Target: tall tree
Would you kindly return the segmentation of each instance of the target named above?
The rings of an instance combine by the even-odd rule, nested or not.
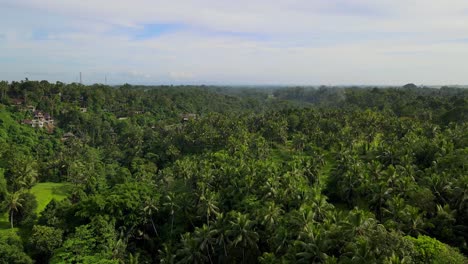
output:
[[[21,197],[22,191],[19,191],[15,192],[7,193],[4,203],[4,207],[7,211],[9,213],[10,219],[11,228],[13,229],[14,227],[14,217],[15,215],[23,205],[24,199]]]

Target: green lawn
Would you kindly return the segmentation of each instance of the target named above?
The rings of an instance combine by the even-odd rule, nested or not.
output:
[[[38,206],[36,212],[39,215],[45,208],[48,203],[53,199],[59,201],[65,199],[70,190],[71,186],[66,183],[56,183],[47,182],[43,183],[38,183],[31,189],[31,193],[35,195],[37,200]],[[8,213],[0,214],[0,235],[6,229],[10,229],[10,225],[8,217]]]
[[[64,183],[56,183],[47,182],[43,183],[39,183],[34,186],[31,191],[36,197],[38,204],[37,210],[36,211],[38,214],[43,211],[48,203],[53,199],[59,201],[65,199],[70,191],[71,185]]]

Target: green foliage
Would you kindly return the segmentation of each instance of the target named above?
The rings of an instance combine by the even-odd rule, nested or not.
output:
[[[120,184],[105,192],[88,198],[81,203],[79,208],[78,215],[90,218],[96,214],[105,214],[113,217],[120,223],[129,227],[142,220],[144,214],[142,201],[145,201],[151,198],[157,198],[157,194],[149,185],[140,184],[136,182]]]
[[[0,233],[0,263],[5,264],[29,264],[33,263],[30,257],[23,251],[23,247],[21,239],[13,232],[9,232],[7,233]]]
[[[40,259],[45,262],[49,259],[52,255],[55,249],[59,248],[62,244],[62,240],[63,232],[61,229],[57,229],[53,227],[43,226],[39,225],[35,225],[32,230],[32,234],[29,240],[30,245],[32,253],[36,260]]]
[[[21,232],[28,254],[39,262],[69,263],[386,263],[461,263],[466,260],[456,250],[467,253],[468,193],[468,138],[466,118],[467,90],[444,87],[440,89],[418,88],[411,85],[401,88],[311,87],[280,88],[184,87],[145,87],[126,85],[118,87],[26,81],[0,84],[0,121],[0,197],[4,210],[0,234],[15,226]],[[54,131],[34,128],[20,121],[35,118],[29,109],[34,107],[55,117]],[[18,248],[4,247],[5,256],[23,258],[22,243],[17,240]]]
[[[13,186],[12,191],[17,191],[21,189],[29,189],[33,187],[37,180],[38,176],[37,169],[37,165],[34,159],[29,155],[19,153],[12,149],[12,153],[8,157],[9,179],[10,186]]]
[[[418,238],[410,237],[404,237],[413,242],[416,250],[419,254],[418,261],[422,263],[438,263],[442,264],[446,263],[449,264],[466,263],[467,259],[456,250],[447,245],[442,243],[435,239],[421,234]]]
[[[16,216],[23,205],[24,199],[21,197],[22,193],[18,191],[13,193],[8,193],[5,199],[2,204],[3,210],[7,212],[11,228],[13,228],[16,220]]]
[[[6,180],[4,176],[4,169],[0,168],[0,201],[4,201],[3,200],[7,194],[8,190],[7,189],[7,184]]]
[[[14,217],[15,226],[26,226],[30,227],[33,225],[36,218],[37,201],[34,194],[26,192],[27,193],[21,193],[19,198],[21,201],[21,205],[15,213],[15,219]],[[12,211],[9,212],[12,213]]]
[[[117,259],[113,259],[112,250],[114,249],[107,247],[115,238],[112,222],[108,222],[98,216],[91,224],[80,226],[76,228],[74,233],[63,242],[63,246],[56,251],[51,260],[50,263],[119,263]]]

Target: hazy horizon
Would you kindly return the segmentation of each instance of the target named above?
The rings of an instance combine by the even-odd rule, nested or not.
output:
[[[0,1],[0,70],[0,79],[10,81],[23,79],[74,82],[79,82],[79,72],[83,73],[84,84],[104,83],[107,76],[108,84],[167,84],[246,85],[336,85],[399,86],[409,83],[431,86],[468,84],[465,64],[468,54],[468,2],[459,0],[445,2],[432,0],[390,1],[351,0],[305,1],[266,1],[262,0],[244,1],[162,1],[140,0],[132,1],[114,0],[90,1],[26,0]]]

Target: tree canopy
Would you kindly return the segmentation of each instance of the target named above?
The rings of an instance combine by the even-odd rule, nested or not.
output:
[[[468,230],[468,90],[446,87],[438,89],[409,85],[385,88],[341,87],[260,87],[162,86],[154,87],[125,85],[118,87],[26,81],[0,83],[0,198],[5,224],[0,223],[0,263],[103,263],[466,263]],[[39,197],[30,190],[37,184],[47,182],[65,183],[68,189],[51,191],[67,195],[66,199],[38,206]],[[40,122],[48,114],[47,124],[41,129],[24,120]]]

